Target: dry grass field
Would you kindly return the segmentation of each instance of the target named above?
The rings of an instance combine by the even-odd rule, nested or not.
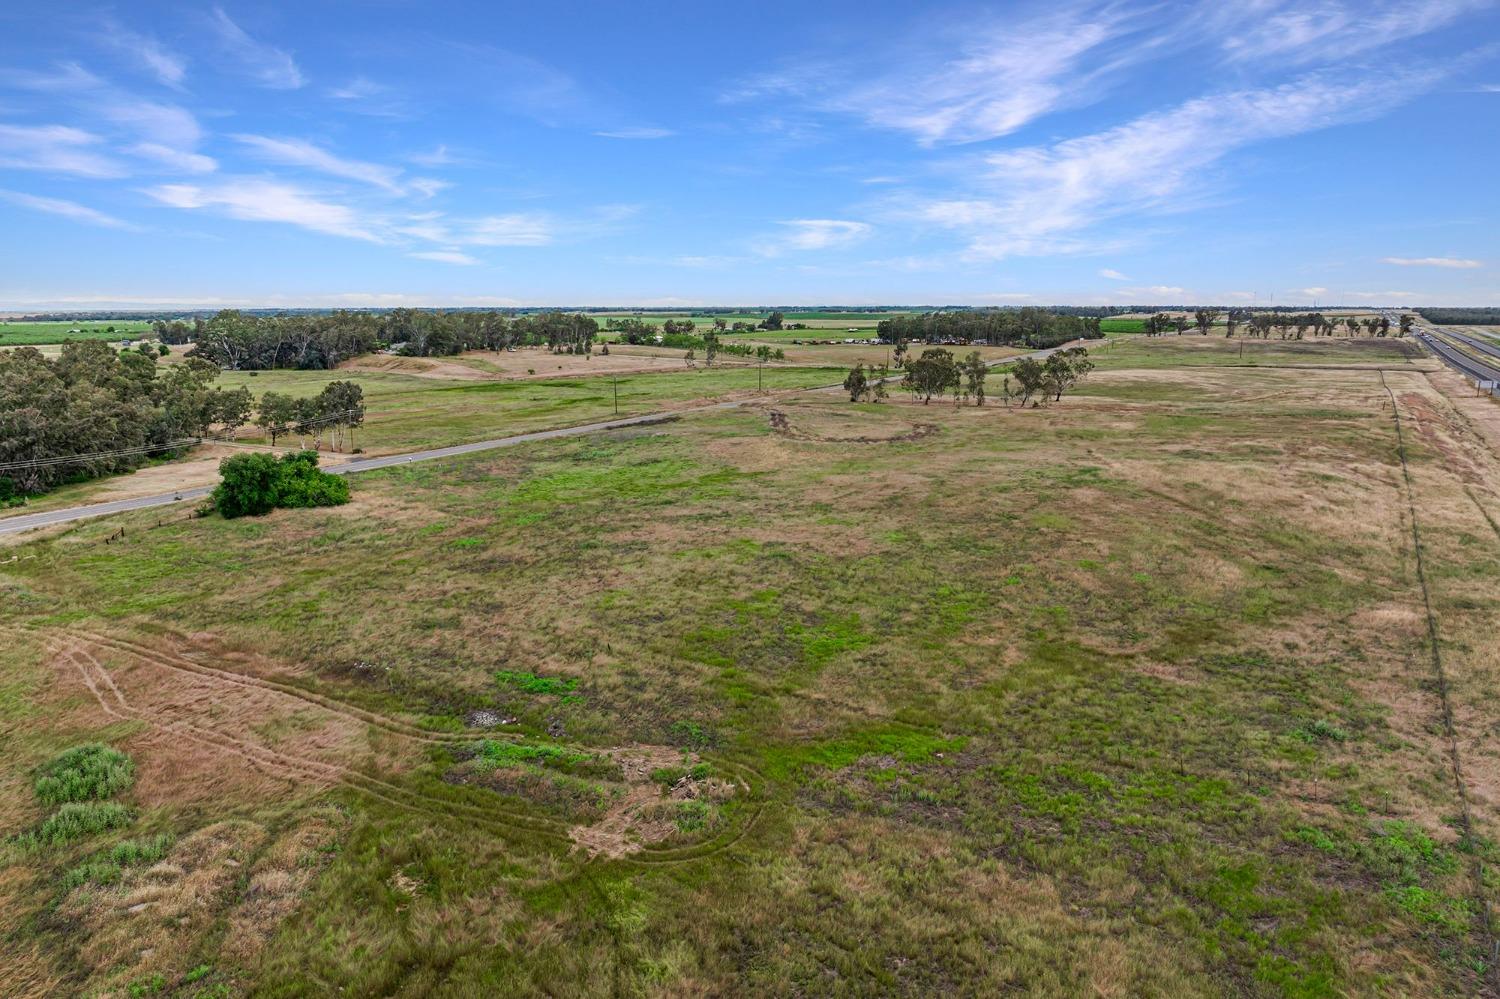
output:
[[[0,729],[8,749],[0,765],[0,991],[7,995],[1068,995],[1439,996],[1493,993],[1500,725],[1500,438],[1482,400],[1450,398],[1453,381],[1395,341],[1251,344],[1187,337],[1113,343],[1078,392],[1047,408],[855,405],[826,392],[357,477],[351,505],[240,520],[132,515],[0,541]],[[58,754],[96,742],[128,755],[86,773]]]

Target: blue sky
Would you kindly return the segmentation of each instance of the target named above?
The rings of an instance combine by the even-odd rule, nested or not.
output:
[[[108,308],[186,304],[351,305],[1157,302],[1463,304],[1500,303],[1500,9],[1488,0],[1006,3],[539,4],[359,2],[92,5],[14,0],[0,9],[0,308]]]

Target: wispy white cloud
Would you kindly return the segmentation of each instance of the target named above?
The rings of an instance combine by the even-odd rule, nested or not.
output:
[[[410,180],[404,178],[400,169],[374,163],[340,157],[306,140],[237,134],[232,137],[271,162],[309,169],[329,175],[368,184],[394,195],[403,195],[414,192],[428,198],[444,186],[443,182],[421,178]]]
[[[608,138],[631,140],[648,140],[665,138],[677,134],[670,129],[651,127],[624,127],[619,128],[596,131],[595,135]]]
[[[753,249],[762,256],[778,256],[786,252],[823,250],[851,245],[864,239],[873,232],[873,226],[864,222],[835,219],[793,219],[777,222],[783,229],[779,233],[756,242]]]
[[[440,145],[430,151],[409,154],[406,158],[416,164],[430,168],[454,165],[461,165],[467,162],[466,158],[452,153],[446,145]]]
[[[1235,4],[1216,4],[1205,8],[1202,25],[1208,36],[1220,38],[1223,50],[1235,61],[1252,61],[1273,58],[1284,63],[1326,59],[1333,52],[1344,60],[1381,47],[1411,39],[1450,25],[1466,14],[1490,5],[1490,0],[1358,0],[1349,3],[1337,0],[1254,0]]]
[[[171,147],[191,150],[202,140],[203,132],[195,116],[180,106],[132,98],[125,94],[106,98],[95,110],[101,117],[121,128],[134,133],[145,141]]]
[[[971,234],[970,250],[979,257],[1098,251],[1098,245],[1078,237],[1086,230],[1128,214],[1179,210],[1194,203],[1208,172],[1233,151],[1257,143],[1372,117],[1427,89],[1439,78],[1437,72],[1390,72],[1349,81],[1317,73],[1277,87],[1243,90],[1193,99],[1169,110],[1154,112],[1108,130],[1047,145],[1026,147],[982,157],[974,168],[980,180],[968,197],[918,199],[896,209],[908,218]]]
[[[1327,294],[1328,290],[1326,287],[1317,286],[1300,289],[1300,294],[1309,298],[1318,298]]]
[[[121,164],[97,151],[102,141],[98,135],[71,126],[55,125],[26,126],[22,125],[0,125],[0,166],[60,173],[91,178],[115,178],[125,176],[128,172]]]
[[[161,84],[179,90],[186,75],[186,58],[168,49],[156,38],[136,32],[109,18],[104,21],[105,30],[99,36],[104,44],[122,53],[157,79]]]
[[[1121,281],[1131,281],[1129,277],[1117,270],[1110,268],[1103,268],[1098,271],[1099,276],[1112,280]]]
[[[74,146],[113,144],[121,151],[173,170],[192,173],[208,172],[215,168],[214,161],[196,151],[205,134],[194,113],[178,104],[147,99],[120,88],[72,63],[65,63],[46,73],[25,72],[1,74],[0,79],[22,88],[55,96],[99,133],[70,126],[53,126],[72,130],[55,133],[61,143]],[[125,164],[111,160],[103,163],[103,153],[98,153],[91,164],[72,156],[59,165],[56,156],[51,159],[53,166],[34,167],[87,176],[121,176],[129,172]]]
[[[1122,289],[1122,294],[1139,300],[1152,299],[1159,301],[1171,298],[1184,300],[1188,293],[1185,288],[1177,286],[1155,285]]]
[[[963,23],[916,39],[907,37],[890,58],[872,58],[866,53],[846,65],[826,57],[752,79],[724,96],[731,101],[790,95],[804,98],[823,110],[853,114],[873,126],[907,132],[926,145],[969,142],[1002,137],[1053,111],[1087,102],[1093,97],[1091,66],[1105,61],[1105,47],[1133,28],[1134,17],[1119,3],[1084,5],[1074,2],[1027,18],[964,19]],[[870,79],[870,66],[893,66]]]
[[[228,16],[222,7],[215,7],[210,18],[210,24],[225,48],[255,80],[265,87],[272,89],[296,89],[303,86],[306,80],[291,54],[283,50],[255,40]]]
[[[0,81],[16,87],[38,92],[51,93],[65,93],[91,89],[100,86],[104,81],[75,62],[62,62],[50,71],[39,71],[16,69],[0,69]]]
[[[515,213],[517,214],[491,215],[460,223],[455,240],[467,245],[486,246],[538,246],[550,244],[555,237],[555,226],[552,220],[541,214]]]
[[[389,88],[363,76],[357,76],[344,85],[331,88],[327,91],[327,96],[336,100],[359,101],[379,96],[387,92]]]
[[[163,205],[184,210],[207,210],[239,220],[289,224],[321,233],[377,243],[383,241],[377,227],[349,206],[325,200],[315,194],[295,185],[270,179],[247,177],[229,177],[212,184],[167,184],[147,189],[145,193]]]
[[[0,198],[24,208],[66,218],[83,223],[107,228],[130,229],[136,228],[129,223],[74,201],[38,196],[16,191],[0,190]]]
[[[456,265],[469,266],[480,264],[479,260],[460,251],[448,250],[446,251],[429,251],[411,252],[406,255],[413,258]]]
[[[1387,264],[1406,267],[1432,267],[1452,269],[1475,269],[1483,266],[1482,261],[1463,258],[1439,257],[1407,258],[1399,257],[1384,257],[1382,262]]]
[[[178,173],[197,174],[214,172],[218,167],[217,161],[211,157],[200,153],[155,143],[146,142],[127,147],[125,151],[133,155],[151,160]]]

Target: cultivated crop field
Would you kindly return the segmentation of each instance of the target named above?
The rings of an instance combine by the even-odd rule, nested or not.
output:
[[[1484,989],[1492,940],[1480,914],[1496,893],[1500,572],[1500,458],[1400,342],[1250,344],[1189,337],[1112,344],[1080,391],[1045,409],[859,404],[812,391],[647,426],[360,475],[350,505],[234,521],[140,513],[8,541],[0,549],[0,724],[9,750],[0,759],[0,991],[146,994],[653,995],[1475,995]],[[467,432],[475,399],[529,420],[531,384],[449,386],[365,438],[394,448],[424,432]],[[577,389],[580,419],[600,405],[593,380]],[[256,388],[317,391],[278,372]],[[366,393],[417,393],[393,375]]]
[[[110,320],[106,321],[76,322],[59,321],[25,322],[0,321],[0,347],[57,344],[70,340],[112,340],[132,338],[151,330],[150,323],[139,321]]]

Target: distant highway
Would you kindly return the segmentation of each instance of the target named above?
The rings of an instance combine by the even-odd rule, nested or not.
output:
[[[1468,378],[1477,382],[1500,383],[1500,367],[1493,366],[1459,350],[1439,337],[1436,331],[1428,329],[1418,329],[1416,333],[1417,339],[1449,366],[1457,370]],[[1457,338],[1468,344],[1468,339]]]
[[[1496,359],[1500,363],[1500,342],[1487,338],[1475,336],[1452,327],[1440,327],[1439,330],[1442,335],[1458,341],[1471,348]]]

